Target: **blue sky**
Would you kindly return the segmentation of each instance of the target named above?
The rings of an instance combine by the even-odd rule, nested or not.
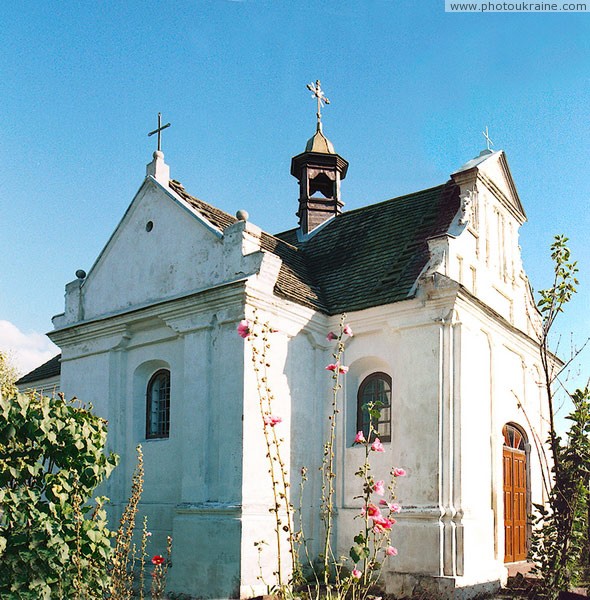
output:
[[[342,189],[346,210],[445,182],[451,173],[485,147],[481,131],[488,125],[495,149],[504,149],[529,220],[520,231],[525,266],[535,290],[550,282],[549,246],[554,234],[566,233],[580,268],[580,290],[559,328],[566,340],[573,329],[579,343],[590,333],[589,167],[590,121],[590,14],[445,14],[443,0],[335,1],[202,1],[182,2],[10,2],[3,3],[0,62],[0,171],[2,228],[0,238],[0,348],[11,349],[23,371],[49,358],[53,351],[40,334],[51,329],[51,316],[62,311],[64,286],[80,267],[88,271],[139,187],[155,145],[146,135],[156,124],[158,110],[172,125],[163,135],[163,148],[173,178],[180,180],[191,193],[232,213],[243,207],[255,223],[273,233],[296,225],[297,182],[289,175],[290,158],[301,151],[314,130],[315,105],[304,85],[320,77],[331,104],[324,110],[324,131],[351,165]],[[589,350],[582,369],[590,374]]]

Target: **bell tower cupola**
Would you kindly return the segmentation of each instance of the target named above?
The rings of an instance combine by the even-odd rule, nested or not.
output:
[[[340,195],[340,182],[345,178],[348,167],[348,162],[336,153],[332,144],[323,133],[321,118],[321,107],[328,103],[318,79],[315,84],[308,84],[308,88],[312,93],[312,97],[317,98],[317,124],[315,134],[308,141],[304,152],[292,158],[291,167],[291,173],[299,182],[300,187],[298,215],[301,234],[306,235],[332,217],[341,213],[343,204]]]

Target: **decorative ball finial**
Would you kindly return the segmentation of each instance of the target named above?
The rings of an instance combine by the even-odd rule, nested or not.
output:
[[[84,270],[80,269],[75,272],[75,276],[79,279],[81,280],[85,279],[87,274],[86,273]]]
[[[240,221],[247,221],[249,217],[249,216],[248,212],[242,209],[241,209],[236,212],[236,218]]]

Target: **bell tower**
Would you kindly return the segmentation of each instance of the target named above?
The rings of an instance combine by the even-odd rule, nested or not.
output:
[[[333,216],[341,214],[343,203],[340,197],[340,182],[345,178],[348,167],[348,162],[336,153],[332,144],[323,134],[321,118],[321,107],[330,102],[325,96],[318,80],[315,84],[311,84],[307,86],[317,100],[317,122],[316,133],[308,141],[304,152],[292,158],[291,167],[291,174],[298,179],[300,187],[298,215],[301,234],[306,235]]]

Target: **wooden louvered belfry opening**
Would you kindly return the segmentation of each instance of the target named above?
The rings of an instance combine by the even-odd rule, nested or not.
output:
[[[503,451],[503,479],[504,509],[505,551],[505,563],[524,561],[527,556],[527,473],[525,443],[525,439],[522,432],[513,425],[507,424],[503,427],[504,444]]]

